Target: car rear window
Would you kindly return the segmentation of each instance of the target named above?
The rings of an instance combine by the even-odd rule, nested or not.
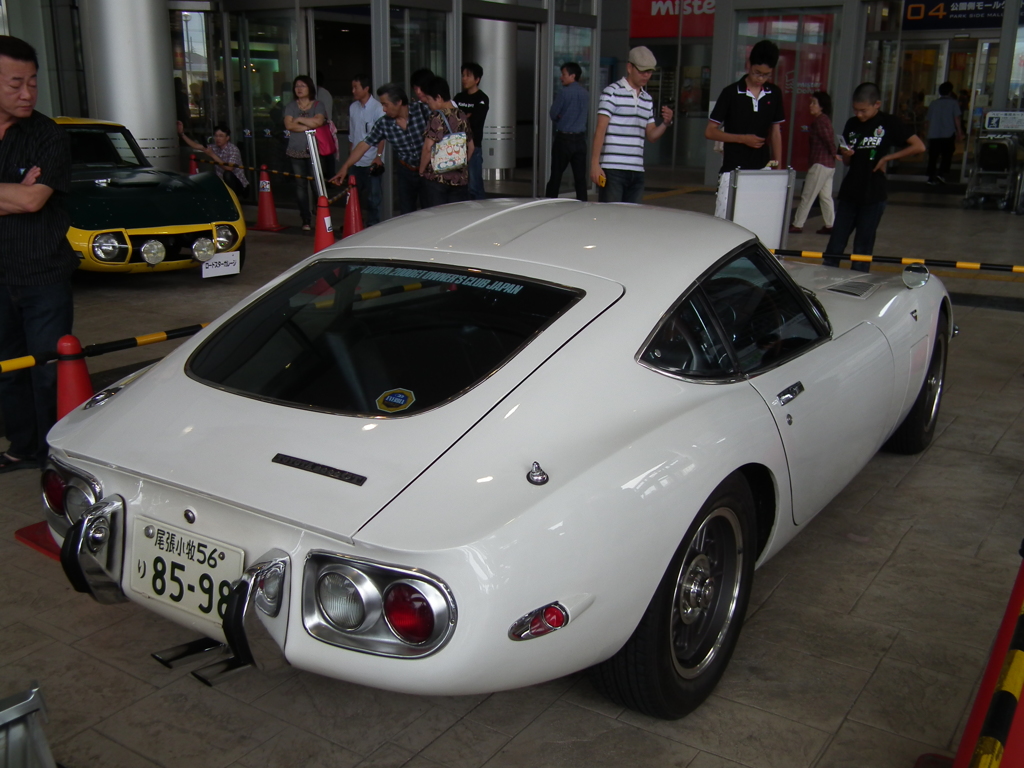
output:
[[[470,389],[503,365],[533,338],[583,296],[583,291],[517,277],[460,268],[404,262],[359,262],[328,260],[315,262],[248,307],[205,341],[190,358],[186,371],[196,380],[241,394],[298,407],[365,416],[407,416],[439,405]]]

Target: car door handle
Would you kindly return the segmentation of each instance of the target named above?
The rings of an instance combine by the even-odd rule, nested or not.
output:
[[[778,394],[778,399],[781,405],[786,405],[804,391],[803,383],[798,381]]]

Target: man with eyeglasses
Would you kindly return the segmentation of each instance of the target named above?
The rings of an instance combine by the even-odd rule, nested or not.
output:
[[[781,166],[782,154],[781,125],[785,120],[781,87],[767,82],[779,60],[779,48],[769,40],[762,40],[753,46],[750,53],[747,74],[740,80],[724,88],[711,112],[704,136],[710,140],[723,143],[723,156],[715,215],[725,219],[730,172],[736,169],[753,170],[762,169],[772,164]]]

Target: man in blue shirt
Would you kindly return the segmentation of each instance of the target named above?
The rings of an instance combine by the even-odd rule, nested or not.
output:
[[[928,184],[933,185],[943,184],[949,173],[956,142],[962,140],[961,113],[959,102],[953,94],[953,86],[951,82],[944,82],[939,87],[940,98],[933,100],[929,106],[926,118],[928,128],[927,132],[928,144]]]
[[[550,117],[554,124],[554,137],[552,153],[551,175],[546,190],[546,197],[558,197],[561,180],[567,166],[571,165],[577,200],[587,202],[587,179],[586,172],[587,150],[586,135],[589,92],[578,82],[583,72],[577,62],[567,62],[561,68],[562,89],[555,98],[550,110]]]

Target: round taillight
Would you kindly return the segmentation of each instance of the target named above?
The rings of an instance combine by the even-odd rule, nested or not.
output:
[[[391,628],[400,639],[412,644],[419,644],[427,641],[433,635],[435,624],[434,612],[427,598],[416,588],[409,583],[399,582],[389,587],[384,600],[384,614]]]
[[[43,473],[42,480],[42,489],[44,500],[49,508],[58,515],[65,515],[64,500],[66,488],[67,487],[64,479],[59,473],[52,469],[48,469]]]
[[[561,628],[566,623],[566,615],[560,607],[553,605],[549,605],[543,611],[544,620],[551,628],[556,629]]]
[[[366,613],[364,602],[357,587],[352,580],[338,572],[328,572],[320,578],[317,588],[318,599],[323,612],[330,621],[340,629],[347,631],[355,630],[363,624]]]

